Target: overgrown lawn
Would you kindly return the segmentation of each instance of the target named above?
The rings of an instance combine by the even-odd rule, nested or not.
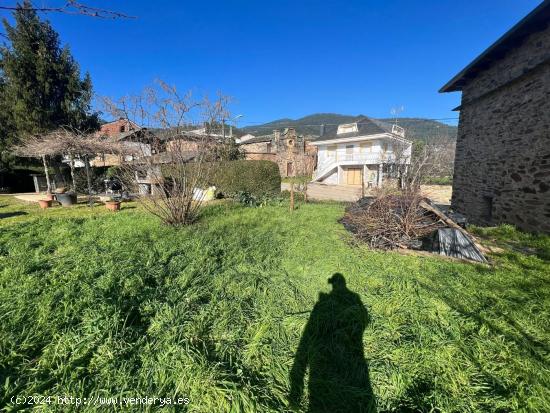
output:
[[[378,411],[506,412],[511,411],[550,412],[549,328],[550,310],[550,237],[521,234],[510,227],[476,230],[488,241],[504,248],[502,253],[492,255],[493,267],[372,251],[354,244],[339,222],[344,207],[337,204],[307,204],[290,214],[286,203],[250,209],[226,202],[208,207],[198,225],[177,230],[165,226],[129,203],[118,213],[110,213],[102,207],[42,210],[2,196],[0,200],[0,410],[21,408],[10,403],[11,396],[62,395],[85,397],[189,396],[188,412],[288,412],[289,376],[302,333],[319,296],[332,290],[326,279],[338,271],[346,278],[348,289],[358,294],[369,315],[362,343]],[[80,406],[81,411],[103,411],[106,407]],[[307,412],[307,385],[301,407]],[[326,398],[339,397],[328,388]],[[45,410],[62,410],[53,404]]]

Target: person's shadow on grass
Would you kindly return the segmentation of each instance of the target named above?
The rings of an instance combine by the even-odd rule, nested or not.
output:
[[[372,413],[376,412],[375,400],[370,381],[368,365],[364,356],[362,337],[369,320],[368,313],[359,296],[347,288],[344,276],[337,272],[328,280],[332,285],[332,291],[328,294],[320,293],[301,338],[290,375],[291,388],[289,396],[289,402],[292,409],[299,408],[304,389],[304,380],[306,371],[309,367],[308,393],[309,397],[308,412],[313,413],[329,412],[334,413]]]

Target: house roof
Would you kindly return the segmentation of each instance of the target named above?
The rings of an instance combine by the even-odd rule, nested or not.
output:
[[[362,136],[373,135],[387,133],[392,133],[392,129],[391,125],[381,121],[372,119],[365,116],[359,119],[355,122],[352,122],[357,124],[357,131],[354,132],[337,134],[337,130],[325,134],[316,138],[312,142],[333,140],[350,138]]]
[[[536,8],[513,27],[455,76],[439,90],[440,93],[456,91],[462,90],[463,86],[476,76],[480,72],[487,69],[496,60],[500,59],[510,50],[517,47],[530,35],[534,33],[545,29],[548,25],[550,21],[550,0],[545,0]]]
[[[263,135],[261,136],[257,136],[253,138],[248,139],[244,141],[242,141],[238,144],[243,145],[257,143],[268,142],[272,141],[273,137],[273,135]]]
[[[149,131],[156,136],[159,140],[164,141],[168,141],[176,139],[180,139],[192,141],[203,140],[220,141],[224,138],[221,134],[217,133],[212,133],[208,132],[203,128],[199,129],[183,126],[178,127],[164,128],[158,128],[150,129]]]

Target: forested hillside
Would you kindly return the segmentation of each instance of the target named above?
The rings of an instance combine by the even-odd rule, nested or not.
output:
[[[241,129],[242,132],[258,135],[270,134],[273,129],[279,129],[289,127],[295,127],[298,133],[303,134],[319,135],[320,131],[320,125],[325,124],[325,131],[329,132],[336,129],[339,124],[352,122],[364,115],[356,115],[358,116],[326,113],[319,113],[306,116],[299,119],[292,119],[286,118],[277,120],[260,125],[249,126]],[[420,118],[397,118],[397,124],[405,128],[407,136],[416,139],[427,139],[442,136],[455,138],[457,133],[457,127],[433,120]],[[385,118],[379,120],[391,123],[395,123],[395,119]]]

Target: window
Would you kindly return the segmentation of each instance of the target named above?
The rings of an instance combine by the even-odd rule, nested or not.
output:
[[[121,125],[119,129],[121,133],[125,132],[125,125]]]
[[[272,149],[272,143],[270,142],[268,142],[266,146],[266,151],[267,153],[271,153]]]
[[[385,153],[388,151],[388,143],[384,142],[382,145],[382,152]]]
[[[345,124],[339,125],[337,130],[337,134],[342,134],[349,133],[358,132],[358,128],[357,123],[353,123],[349,124]]]
[[[293,176],[293,164],[292,162],[288,162],[287,165],[287,176]]]
[[[346,145],[346,154],[351,154],[349,155],[353,154],[354,146],[355,145]]]
[[[330,157],[335,157],[336,155],[337,146],[335,145],[329,145],[327,148],[327,156]]]
[[[372,149],[372,142],[365,142],[360,144],[361,152],[363,153],[370,152]]]

